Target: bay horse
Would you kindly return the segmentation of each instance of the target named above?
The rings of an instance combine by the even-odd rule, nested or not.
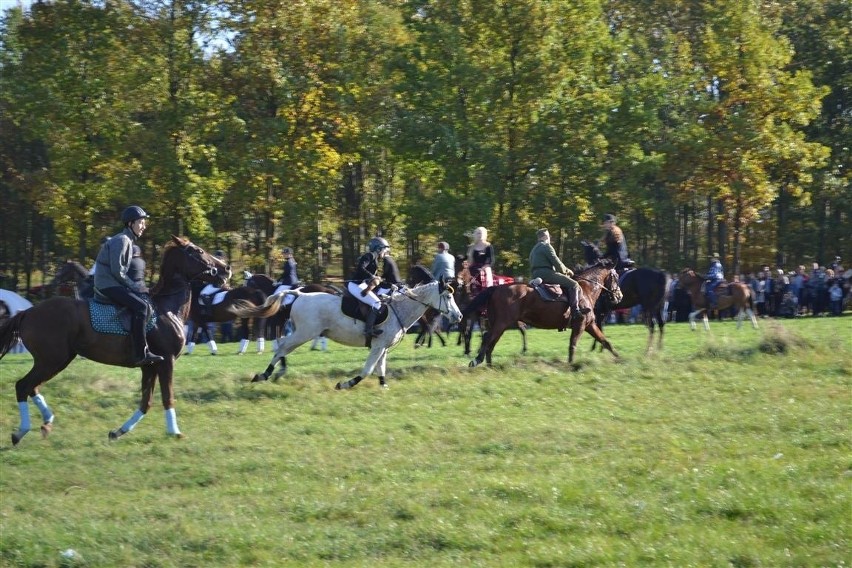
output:
[[[481,340],[484,335],[487,325],[484,306],[479,310],[470,310],[466,309],[482,291],[486,288],[473,282],[477,279],[471,275],[466,281],[461,277],[457,276],[458,284],[455,297],[456,301],[463,313],[463,318],[458,327],[459,333],[457,344],[463,346],[465,355],[471,355],[471,344],[474,328],[478,326]],[[520,321],[515,323],[513,327],[519,330],[522,343],[522,354],[527,353],[526,325]]]
[[[737,310],[737,328],[740,329],[745,315],[749,316],[754,329],[758,329],[758,323],[753,309],[754,297],[751,288],[745,284],[737,282],[731,283],[725,283],[718,285],[715,290],[717,297],[717,309],[722,310],[733,308]],[[698,314],[702,314],[705,331],[709,331],[709,325],[707,313],[709,307],[702,287],[706,279],[691,268],[686,268],[681,272],[677,287],[686,290],[690,297],[694,309],[689,315],[690,328],[696,330],[695,320]]]
[[[92,303],[74,298],[55,296],[0,323],[0,360],[20,338],[33,358],[33,367],[15,386],[20,418],[18,430],[12,434],[12,444],[16,446],[32,427],[27,399],[31,398],[43,417],[42,435],[47,436],[52,430],[54,415],[40,391],[40,387],[67,367],[77,355],[108,365],[133,367],[133,352],[129,335],[95,332],[91,322]],[[155,383],[159,380],[165,415],[167,434],[180,437],[174,406],[173,376],[175,360],[180,356],[184,343],[184,321],[188,314],[190,301],[190,281],[199,278],[221,286],[231,277],[230,267],[188,240],[173,236],[163,249],[159,280],[151,291],[151,299],[157,316],[146,338],[152,351],[164,357],[164,362],[142,367],[141,398],[138,408],[127,422],[109,433],[109,439],[115,439],[131,431],[150,409]]]
[[[618,359],[618,355],[595,322],[593,314],[587,314],[581,319],[574,321],[566,313],[568,309],[567,301],[545,301],[536,289],[525,283],[521,284],[507,284],[486,288],[468,307],[466,311],[486,308],[489,328],[484,337],[477,356],[468,366],[476,367],[484,361],[491,367],[492,352],[505,331],[517,322],[523,322],[536,328],[547,329],[571,329],[568,363],[573,363],[574,354],[579,337],[584,330],[589,333]],[[607,260],[585,269],[574,277],[581,289],[581,301],[592,307],[604,291],[611,295],[616,303],[621,301],[621,292],[618,285],[618,275]]]
[[[254,376],[253,382],[276,380],[287,372],[286,356],[295,349],[318,335],[323,335],[340,344],[361,347],[365,346],[364,322],[343,313],[342,308],[344,298],[325,293],[307,293],[300,290],[292,290],[286,293],[297,296],[291,307],[292,334],[279,339],[277,350],[266,370]],[[386,362],[388,351],[403,340],[408,329],[431,307],[448,317],[453,324],[461,320],[461,313],[452,296],[453,289],[443,281],[433,281],[410,288],[404,288],[392,293],[386,301],[388,308],[387,318],[375,326],[384,333],[372,339],[369,354],[360,374],[350,380],[338,382],[335,389],[350,389],[377,370],[380,384],[385,389]],[[277,372],[274,368],[280,363],[281,367]]]
[[[657,348],[662,350],[664,329],[666,318],[665,308],[671,279],[666,272],[653,268],[640,267],[625,271],[620,275],[619,287],[623,295],[621,302],[613,304],[608,295],[603,295],[594,306],[596,323],[602,330],[610,313],[615,310],[641,306],[641,312],[649,331],[646,353],[651,351],[656,328],[659,332]],[[581,241],[584,257],[587,265],[592,265],[602,258],[599,247],[587,241]],[[595,340],[592,349],[598,344]]]

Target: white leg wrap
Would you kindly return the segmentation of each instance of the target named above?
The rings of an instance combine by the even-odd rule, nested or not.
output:
[[[31,428],[30,416],[29,411],[28,403],[26,401],[18,403],[20,418],[20,423],[19,432],[24,433],[28,432]]]
[[[124,433],[130,432],[145,415],[144,413],[137,409],[130,419],[121,426],[120,430]]]
[[[188,342],[186,345],[187,354],[190,354],[190,356],[193,352],[195,347],[195,343],[193,342]]]
[[[259,338],[257,341],[257,352],[259,353],[263,353],[265,349],[265,338]]]
[[[215,354],[216,352],[217,354],[217,345],[215,341],[216,340],[210,340],[208,343],[209,348],[211,353]]]
[[[40,393],[31,398],[41,413],[43,420],[45,424],[52,424],[54,419],[54,415],[48,406],[44,398]]]
[[[249,340],[247,339],[241,339],[238,353],[240,354],[244,354],[247,350],[247,348],[249,344]]]
[[[166,428],[167,434],[176,435],[181,434],[177,424],[176,413],[175,408],[170,408],[165,410],[165,414]]]

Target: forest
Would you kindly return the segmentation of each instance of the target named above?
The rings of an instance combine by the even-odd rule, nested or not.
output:
[[[844,0],[105,0],[35,0],[0,13],[0,287],[25,289],[49,277],[66,258],[91,265],[102,238],[120,231],[119,213],[129,204],[140,204],[153,218],[142,242],[150,269],[157,270],[159,248],[173,234],[188,237],[208,250],[223,249],[237,268],[277,274],[284,245],[295,249],[303,281],[344,277],[372,235],[388,238],[400,265],[431,262],[437,241],[448,241],[454,254],[465,252],[473,228],[484,225],[497,252],[497,273],[525,276],[536,229],[549,226],[557,252],[568,265],[580,261],[580,240],[600,238],[602,214],[616,214],[637,264],[676,271],[688,265],[706,269],[708,255],[718,251],[730,273],[852,258],[850,173],[851,3]]]

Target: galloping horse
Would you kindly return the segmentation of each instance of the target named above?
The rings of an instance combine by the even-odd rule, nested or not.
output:
[[[85,268],[79,263],[68,259],[61,267],[51,282],[49,286],[56,288],[60,283],[71,282],[74,288],[74,296],[78,299],[90,299],[94,297],[94,288],[93,279]]]
[[[671,283],[671,279],[664,271],[652,268],[641,267],[626,271],[620,276],[619,287],[623,295],[622,300],[616,304],[612,303],[607,295],[601,297],[595,305],[595,315],[598,326],[603,329],[607,316],[614,310],[633,307],[637,305],[641,305],[643,315],[649,331],[646,353],[651,351],[655,330],[655,323],[659,331],[659,335],[657,345],[658,349],[662,349],[664,328],[666,319],[665,309],[667,292]],[[597,246],[587,241],[582,241],[585,262],[589,265],[594,264],[602,257]]]
[[[39,390],[40,386],[66,368],[77,355],[108,365],[131,367],[133,363],[130,336],[120,334],[120,330],[108,334],[93,330],[91,315],[92,303],[67,297],[53,297],[0,323],[0,359],[4,356],[20,337],[34,359],[32,369],[16,383],[16,393],[20,415],[20,426],[12,436],[12,444],[17,445],[31,427],[27,398],[31,397],[43,417],[42,434],[46,437],[52,429],[54,415]],[[109,433],[110,439],[115,439],[131,430],[150,410],[155,383],[159,379],[168,435],[180,436],[174,406],[173,376],[175,360],[180,356],[184,343],[184,320],[188,315],[190,299],[190,280],[199,278],[222,286],[230,277],[230,267],[188,240],[174,237],[164,247],[159,280],[150,293],[157,316],[153,326],[147,334],[148,343],[152,350],[164,357],[164,362],[142,367],[142,395],[138,409],[125,424]],[[239,314],[250,312],[236,309]]]
[[[737,309],[737,329],[741,328],[744,315],[748,315],[755,330],[759,327],[753,308],[753,292],[746,284],[735,282],[721,284],[716,288],[717,298],[717,308],[721,311],[730,307]],[[686,290],[690,297],[694,310],[689,315],[690,326],[692,330],[696,329],[695,319],[700,312],[703,317],[704,330],[709,332],[709,324],[707,314],[708,307],[706,298],[701,287],[705,279],[691,268],[685,268],[680,275],[678,286]]]
[[[459,334],[457,344],[464,346],[464,355],[471,355],[471,342],[475,325],[479,327],[481,337],[483,336],[488,323],[484,315],[485,305],[479,310],[470,310],[466,309],[485,288],[470,285],[473,279],[466,282],[457,277],[459,283],[454,297],[463,314],[463,318],[459,325]],[[527,352],[526,324],[519,321],[512,326],[519,330],[522,343],[522,354]],[[473,290],[480,290],[474,294]]]
[[[476,358],[470,364],[471,368],[479,365],[485,360],[490,367],[493,350],[505,330],[517,322],[524,322],[537,328],[548,329],[571,329],[568,362],[572,364],[577,341],[581,333],[585,330],[589,333],[617,358],[618,356],[590,314],[577,321],[566,320],[567,301],[545,301],[538,292],[527,284],[512,284],[486,288],[471,304],[465,311],[478,310],[486,306],[489,327]],[[602,292],[605,291],[612,296],[615,303],[621,301],[621,292],[618,285],[618,276],[608,262],[602,262],[580,272],[575,277],[589,306],[593,306]]]
[[[338,343],[351,346],[365,346],[364,322],[342,313],[342,298],[324,293],[306,293],[300,290],[293,290],[286,293],[296,295],[296,299],[291,305],[291,319],[294,329],[293,333],[280,339],[275,355],[265,371],[254,376],[253,382],[277,379],[287,371],[286,356],[295,349],[320,334],[324,335]],[[392,294],[387,302],[387,319],[375,326],[384,333],[372,339],[371,349],[360,375],[349,380],[337,383],[336,389],[351,389],[377,368],[381,387],[385,387],[386,361],[388,350],[403,340],[406,332],[430,307],[449,317],[454,324],[461,320],[461,314],[452,297],[452,289],[442,281],[433,281],[411,288],[404,288]],[[272,374],[280,361],[281,369]]]

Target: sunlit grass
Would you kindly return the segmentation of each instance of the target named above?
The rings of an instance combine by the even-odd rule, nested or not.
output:
[[[276,383],[250,383],[250,377],[268,364],[268,354],[235,356],[235,344],[223,344],[214,358],[201,347],[176,365],[177,416],[186,439],[167,438],[158,396],[153,409],[132,433],[111,444],[106,434],[130,416],[138,400],[138,372],[78,360],[43,389],[57,416],[53,434],[43,441],[34,430],[13,450],[7,436],[18,425],[13,382],[30,368],[28,355],[8,356],[0,362],[0,566],[318,566],[850,566],[850,379],[852,375],[852,319],[761,321],[761,331],[714,323],[710,333],[669,324],[664,351],[645,356],[646,331],[641,326],[610,326],[605,330],[623,357],[589,352],[589,339],[582,340],[574,370],[566,365],[568,334],[531,330],[529,354],[521,356],[519,334],[510,331],[495,349],[494,367],[470,369],[459,347],[413,349],[410,338],[390,354],[387,391],[372,377],[351,391],[334,391],[334,382],[358,374],[368,351],[331,344],[329,352],[296,351],[289,359],[289,374]],[[77,553],[71,560],[60,555],[69,547]]]

